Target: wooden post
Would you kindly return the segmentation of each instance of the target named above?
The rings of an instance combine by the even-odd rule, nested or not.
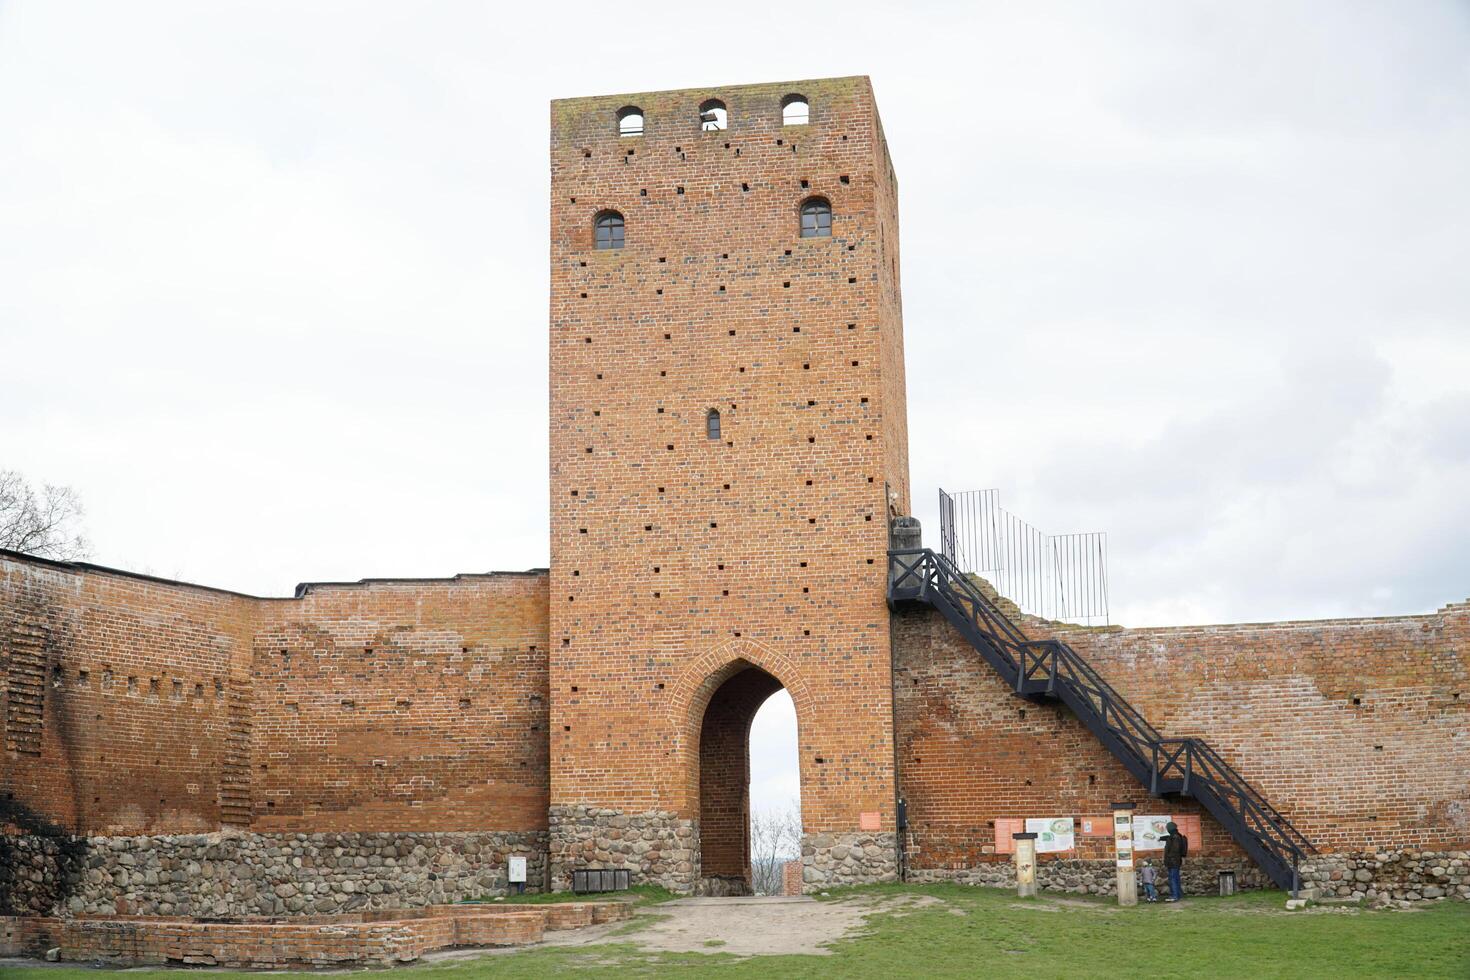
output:
[[[1036,880],[1036,840],[1038,835],[1033,832],[1013,833],[1014,847],[1014,856],[1018,893],[1018,897],[1034,897],[1037,891]]]
[[[1125,802],[1112,803],[1117,881],[1117,895],[1120,906],[1133,906],[1137,904],[1137,885],[1134,867],[1133,829],[1134,804]]]

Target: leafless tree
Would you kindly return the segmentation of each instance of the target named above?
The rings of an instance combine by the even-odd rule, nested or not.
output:
[[[801,829],[799,804],[794,801],[786,807],[777,810],[752,812],[750,824],[752,888],[757,895],[777,895],[783,892],[782,874],[785,861],[800,857]]]
[[[82,507],[76,494],[68,487],[44,485],[38,494],[19,472],[0,469],[0,548],[63,561],[81,560],[88,556],[88,544],[79,529]]]

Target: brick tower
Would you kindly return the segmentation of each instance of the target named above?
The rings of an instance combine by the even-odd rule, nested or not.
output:
[[[798,718],[805,875],[808,886],[879,880],[895,875],[895,788],[890,639],[885,594],[888,517],[910,509],[895,183],[869,79],[860,77],[562,100],[551,104],[551,859],[554,884],[564,888],[574,867],[621,867],[679,890],[740,889],[748,879],[748,732],[755,709],[781,686],[791,692]]]

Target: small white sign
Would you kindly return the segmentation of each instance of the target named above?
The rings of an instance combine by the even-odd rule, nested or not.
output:
[[[525,883],[527,879],[527,859],[523,856],[511,856],[508,860],[508,882],[513,883]]]

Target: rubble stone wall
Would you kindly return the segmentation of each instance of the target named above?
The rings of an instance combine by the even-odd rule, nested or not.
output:
[[[10,915],[131,915],[217,917],[304,915],[442,904],[507,893],[507,857],[518,854],[527,858],[528,890],[540,891],[546,868],[546,833],[532,832],[261,834],[238,832],[193,835],[73,838],[71,866],[59,868],[60,839],[33,835],[10,837],[7,842],[21,886],[11,890],[16,899]],[[46,884],[62,872],[68,877],[67,887],[59,892]]]

